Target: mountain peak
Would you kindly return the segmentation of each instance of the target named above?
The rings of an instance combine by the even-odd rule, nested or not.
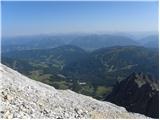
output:
[[[139,73],[135,73],[135,72],[133,73],[125,79],[117,83],[114,87],[112,92],[107,97],[105,100],[109,101],[118,105],[123,106],[129,111],[134,112],[140,113],[154,118],[158,118],[159,114],[159,110],[158,106],[159,102],[159,92],[158,85],[150,76],[145,74],[141,72]]]
[[[157,82],[156,84],[156,80],[153,79],[151,75],[147,75],[142,72],[136,73],[137,72],[133,72],[126,80],[127,81],[133,81],[137,84],[139,88],[146,84],[150,84],[149,85],[152,89],[153,91],[154,89],[157,90],[159,89]]]
[[[112,104],[113,103],[99,101],[87,96],[81,95],[69,90],[57,90],[53,87],[50,86],[30,79],[15,71],[3,65],[1,65],[0,73],[2,76],[0,80],[1,84],[0,100],[1,106],[0,117],[3,118],[58,118],[147,118],[146,116],[134,113],[131,113],[127,112],[125,108]]]

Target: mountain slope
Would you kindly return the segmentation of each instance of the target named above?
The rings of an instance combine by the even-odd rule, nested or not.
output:
[[[158,40],[153,40],[148,42],[144,44],[145,47],[154,48],[158,48],[159,46],[159,40],[157,39]]]
[[[36,81],[30,79],[11,69],[3,65],[1,65],[1,67],[0,72],[2,76],[0,80],[1,84],[0,95],[0,101],[1,105],[0,118],[55,118],[148,118],[142,115],[133,113],[129,113],[123,108],[115,105],[108,102],[102,102],[86,96],[78,94],[69,90],[56,90],[56,89],[52,87]]]
[[[120,46],[132,45],[136,45],[139,46],[139,44],[130,38],[124,36],[116,35],[108,35],[106,34],[102,35],[94,34],[92,35],[88,35],[82,36],[70,42],[69,44],[75,45],[82,48],[86,50],[93,50],[106,47],[110,47],[119,45]]]
[[[139,39],[139,43],[141,43],[141,45],[145,46],[143,47],[154,48],[158,48],[159,46],[159,35],[151,35],[149,36],[148,36],[140,40]]]
[[[156,81],[158,78],[159,73],[158,68],[158,49],[151,49],[142,47],[132,46],[114,46],[116,47],[105,48],[99,49],[95,51],[91,52],[89,58],[78,61],[75,62],[65,66],[64,68],[65,74],[74,75],[75,79],[87,79],[90,81],[94,81],[98,84],[96,81],[100,81],[101,84],[104,84],[113,85],[116,80],[122,80],[127,77],[127,76],[133,72],[142,72],[150,74],[155,77]],[[88,75],[90,76],[88,78],[87,74]]]
[[[129,77],[125,79],[120,82],[117,82],[112,92],[106,99],[106,101],[109,101],[118,105],[123,106],[129,111],[141,113],[151,117],[158,118],[159,116],[159,94],[158,83],[155,82],[157,81],[153,81],[151,77],[142,73],[132,73]]]
[[[22,63],[22,61],[30,65],[32,69],[33,70],[40,70],[47,74],[60,73],[65,75],[71,78],[76,79],[84,80],[85,79],[88,81],[93,80],[91,81],[97,80],[95,81],[102,79],[111,83],[108,84],[112,84],[110,81],[112,80],[113,82],[118,79],[123,80],[121,79],[126,77],[130,74],[135,71],[138,72],[143,72],[151,74],[156,78],[154,79],[158,79],[158,49],[151,49],[142,47],[132,46],[118,46],[107,48],[99,49],[90,53],[85,52],[83,49],[74,46],[68,45],[64,45],[66,46],[56,47],[58,48],[48,49],[26,50],[10,52],[2,54],[2,63],[8,65],[12,68],[14,68],[13,65],[13,61],[15,61],[17,61],[17,63]],[[19,67],[15,67],[20,71],[26,71],[24,70],[19,70]],[[102,84],[107,83],[102,81],[101,81]],[[10,59],[15,59],[12,61],[8,59]],[[19,65],[14,65],[17,66]]]
[[[52,71],[57,72],[61,70],[65,65],[70,63],[81,59],[81,58],[86,56],[87,54],[84,50],[75,46],[70,45],[66,45],[64,46],[58,47],[50,49],[45,49],[27,50],[15,51],[2,54],[2,62],[3,60],[3,55],[5,59],[6,58],[11,58],[19,61],[20,60],[27,62],[31,65],[36,68],[39,67],[45,69],[45,71]],[[48,70],[51,69],[53,70]]]
[[[106,92],[110,92],[113,86],[117,80],[123,80],[129,75],[134,72],[143,72],[149,74],[153,76],[155,80],[158,80],[159,71],[158,70],[158,49],[154,49],[134,46],[118,46],[107,48],[99,49],[95,51],[91,52],[87,52],[82,49],[75,46],[69,45],[59,47],[50,49],[25,50],[5,53],[2,53],[2,63],[10,67],[31,78],[53,86],[59,89],[70,89],[79,93],[92,96],[98,99],[102,99],[106,96]],[[82,81],[86,85],[79,85]],[[63,78],[59,78],[59,73]]]

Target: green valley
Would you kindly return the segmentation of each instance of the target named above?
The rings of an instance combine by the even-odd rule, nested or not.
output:
[[[59,89],[70,89],[79,93],[87,95],[92,96],[98,99],[104,99],[112,90],[113,85],[118,81],[116,80],[121,81],[133,72],[143,72],[152,76],[156,80],[158,80],[158,49],[140,47],[136,46],[118,46],[98,49],[94,51],[90,52],[84,50],[78,47],[71,45],[65,45],[60,47],[45,49],[38,49],[24,50],[2,53],[2,63],[26,75],[31,78],[53,86]]]

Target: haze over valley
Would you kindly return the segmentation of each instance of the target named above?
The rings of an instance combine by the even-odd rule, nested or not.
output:
[[[78,93],[92,97],[100,101],[108,101],[120,106],[125,107],[127,111],[137,113],[139,113],[152,118],[159,118],[159,44],[158,21],[157,12],[158,14],[158,6],[156,1],[152,2],[108,2],[110,1],[102,2],[53,2],[2,2],[2,29],[1,52],[1,63],[7,66],[2,67],[5,68],[4,72],[9,75],[8,82],[13,82],[9,76],[12,76],[19,80],[18,76],[15,71],[16,71],[30,78],[26,83],[29,84],[30,79],[37,81],[30,86],[38,86],[34,89],[40,89],[38,83],[39,81],[51,86],[46,90],[54,88],[61,90],[71,90],[77,93],[75,93],[66,92],[67,94],[72,96],[70,100],[75,102],[72,95]],[[65,116],[69,118],[74,116],[69,113]],[[41,89],[46,89],[43,84]],[[80,101],[84,97],[80,95]],[[79,118],[83,118],[83,114],[81,114]],[[13,89],[19,89],[15,83],[16,88]],[[23,91],[26,95],[28,91]],[[84,100],[89,100],[85,96]],[[98,104],[95,109],[99,109]],[[108,113],[104,113],[105,118]],[[62,92],[57,95],[61,96]],[[53,108],[50,106],[49,111]],[[46,112],[44,116],[47,114],[52,115]],[[37,96],[35,92],[33,96]],[[39,110],[36,114],[40,114]],[[63,100],[66,98],[63,95]],[[53,100],[54,97],[49,98]],[[87,112],[84,116],[89,114]],[[40,110],[37,106],[36,109]],[[12,70],[6,67],[12,68]],[[77,108],[83,108],[81,106]],[[120,118],[118,115],[116,118]],[[22,80],[17,82],[22,82]],[[72,116],[67,116],[69,114]]]

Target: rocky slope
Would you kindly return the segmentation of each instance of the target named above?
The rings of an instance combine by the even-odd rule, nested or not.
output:
[[[127,78],[120,82],[116,84],[112,92],[108,97],[107,95],[106,101],[109,101],[118,105],[123,106],[129,111],[133,112],[137,112],[154,118],[158,118],[159,116],[159,91],[158,82],[153,80],[151,77],[142,73],[133,73]]]
[[[1,65],[0,74],[1,74],[1,78],[0,80],[1,84],[0,95],[0,102],[1,106],[0,113],[0,118],[147,118],[146,116],[135,113],[131,113],[127,112],[125,108],[112,104],[113,103],[99,101],[87,96],[81,95],[69,90],[57,90],[54,88],[45,84],[32,80],[9,68],[3,65]]]

